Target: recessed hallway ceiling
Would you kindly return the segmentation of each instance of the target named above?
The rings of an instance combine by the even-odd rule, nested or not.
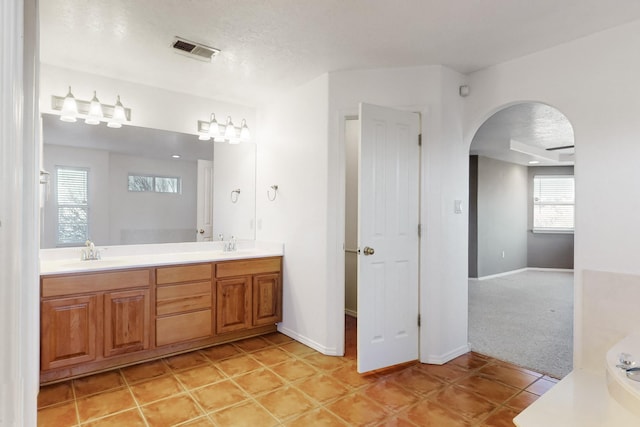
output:
[[[470,148],[470,153],[503,161],[528,166],[530,161],[538,161],[538,165],[572,165],[574,161],[574,136],[573,127],[565,115],[555,108],[541,103],[526,102],[510,106],[495,113],[482,124],[474,136]],[[510,148],[513,141],[519,152]],[[558,155],[559,160],[549,159]]]
[[[208,0],[121,0],[99,1],[73,0],[40,1],[41,59],[45,63],[172,90],[251,105],[268,101],[277,91],[306,82],[327,71],[366,68],[443,64],[465,74],[640,18],[640,3],[636,0],[489,0],[479,1],[457,0],[405,0],[398,2],[383,0]],[[170,47],[175,35],[217,48],[222,51],[211,63],[199,62],[174,53]]]

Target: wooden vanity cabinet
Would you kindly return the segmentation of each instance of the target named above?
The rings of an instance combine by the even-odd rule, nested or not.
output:
[[[220,334],[267,325],[273,325],[282,320],[281,262],[281,257],[243,260],[220,263],[216,265],[216,332]]]
[[[41,370],[45,371],[92,362],[97,362],[116,355],[145,350],[150,347],[149,332],[151,316],[150,311],[150,271],[146,269],[87,274],[80,274],[49,276],[41,278]]]
[[[282,321],[282,301],[281,274],[279,273],[262,274],[253,276],[252,304],[253,312],[253,325],[258,326],[276,323]]]
[[[251,276],[241,276],[239,277],[216,280],[216,333],[221,334],[251,328]]]
[[[209,263],[193,265],[162,267],[156,269],[156,346],[164,346],[213,336],[212,294],[213,264]]]
[[[121,354],[144,350],[150,348],[150,304],[149,289],[138,289],[125,291],[109,292],[104,294],[104,356],[109,357]]]
[[[282,256],[275,257],[115,270],[86,273],[47,275],[41,277],[41,385],[49,383],[168,356],[276,331],[276,323],[282,319],[282,281],[281,276]]]
[[[74,297],[49,299],[42,302],[41,311],[42,326],[41,331],[41,369],[45,370],[93,361],[97,358],[98,298],[97,294]]]

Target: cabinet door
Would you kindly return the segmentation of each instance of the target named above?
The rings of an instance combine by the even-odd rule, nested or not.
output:
[[[228,279],[218,280],[216,283],[216,333],[224,333],[249,328],[251,324],[250,321],[251,314],[250,309],[250,289],[251,281],[250,277],[237,277]]]
[[[90,295],[89,296],[48,300],[42,302],[41,325],[41,369],[44,370],[63,367],[95,360],[97,356],[96,345],[98,295]]]
[[[136,351],[149,349],[150,310],[149,289],[143,289],[137,290],[106,293],[104,297],[104,349],[105,357]]]
[[[270,274],[256,275],[253,279],[253,325],[258,326],[270,324],[274,324],[281,321],[281,316],[282,296],[280,284],[280,275],[276,273]]]

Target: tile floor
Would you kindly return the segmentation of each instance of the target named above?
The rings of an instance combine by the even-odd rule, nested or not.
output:
[[[469,353],[441,366],[412,363],[366,375],[356,373],[355,320],[347,318],[346,357],[325,356],[279,333],[253,338],[113,371],[42,387],[39,396],[38,426],[249,426],[254,427],[285,426],[513,426],[511,419],[554,385],[557,380],[479,354]]]

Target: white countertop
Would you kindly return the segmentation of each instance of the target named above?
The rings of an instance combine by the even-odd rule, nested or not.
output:
[[[582,370],[575,370],[567,376],[514,419],[515,426],[520,427],[640,427],[640,418],[621,405],[609,393],[607,387],[607,379],[603,368],[603,372],[594,372]]]
[[[284,252],[283,244],[271,242],[259,242],[247,240],[240,240],[237,244],[238,250],[230,252],[223,251],[223,242],[198,242],[111,246],[95,246],[100,251],[102,259],[89,261],[81,261],[81,247],[71,248],[40,249],[40,275],[48,275],[109,270],[150,266],[234,260],[275,256],[282,256]]]

